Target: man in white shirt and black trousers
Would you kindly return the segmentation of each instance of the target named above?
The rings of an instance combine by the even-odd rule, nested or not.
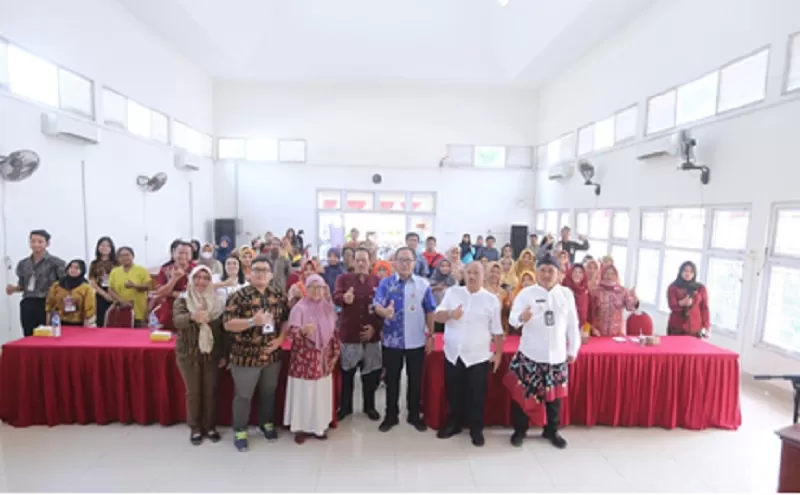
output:
[[[484,446],[483,424],[484,408],[490,370],[496,371],[502,358],[504,336],[501,321],[501,311],[499,299],[495,295],[483,288],[484,269],[480,262],[471,262],[466,269],[466,286],[454,286],[448,289],[435,314],[435,321],[445,324],[444,340],[445,370],[445,381],[449,410],[448,422],[437,433],[438,438],[446,439],[460,433],[464,424],[468,425],[473,446]],[[490,349],[493,340],[495,348],[494,354]]]
[[[561,399],[567,396],[568,365],[576,359],[581,343],[581,336],[573,292],[558,284],[559,263],[553,256],[547,255],[537,260],[537,284],[523,289],[514,300],[509,317],[510,325],[516,327],[522,326],[522,334],[517,353],[513,356],[504,382],[512,397],[512,423],[514,430],[510,440],[512,445],[519,447],[523,443],[529,424],[529,417],[540,412],[541,402],[545,403],[547,422],[542,435],[558,448],[566,448],[567,442],[558,432],[561,415]]]

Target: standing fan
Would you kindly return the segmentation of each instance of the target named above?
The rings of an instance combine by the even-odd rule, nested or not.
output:
[[[143,191],[148,192],[155,192],[159,190],[164,186],[167,181],[168,177],[166,173],[160,172],[151,177],[146,176],[142,175],[138,176],[136,180],[137,184]]]
[[[5,180],[11,182],[19,182],[31,176],[36,170],[40,163],[40,158],[36,152],[29,150],[21,150],[13,152],[7,156],[0,156],[0,176]]]

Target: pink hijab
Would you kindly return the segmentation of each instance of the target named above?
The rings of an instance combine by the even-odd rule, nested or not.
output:
[[[323,349],[328,345],[334,334],[336,322],[336,313],[332,302],[324,298],[313,300],[307,294],[293,307],[290,313],[288,322],[290,327],[299,329],[310,323],[316,325],[316,330],[312,338],[317,349]],[[317,286],[325,287],[326,283],[322,277],[316,274],[312,274],[306,279],[305,284],[307,289]]]

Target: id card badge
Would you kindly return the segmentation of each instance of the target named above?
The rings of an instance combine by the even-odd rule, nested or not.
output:
[[[70,296],[69,295],[64,298],[64,312],[67,313],[71,313],[76,311],[77,309],[74,299]]]
[[[262,334],[265,335],[273,333],[275,331],[273,321],[272,315],[269,313],[267,313],[268,321],[264,325],[262,328]]]
[[[27,287],[27,291],[29,292],[33,292],[35,291],[36,283],[36,275],[32,274],[29,280]]]
[[[102,287],[107,288],[109,285],[109,274],[104,274],[101,280],[101,285]]]
[[[549,327],[553,327],[555,325],[555,321],[554,312],[551,310],[546,310],[544,314],[544,321],[545,325]]]

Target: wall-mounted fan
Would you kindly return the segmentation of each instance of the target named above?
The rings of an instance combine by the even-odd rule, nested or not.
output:
[[[146,176],[142,175],[137,177],[137,185],[144,191],[149,192],[153,192],[157,191],[163,187],[167,181],[168,177],[166,173],[160,172],[151,177]]]
[[[0,156],[0,177],[7,181],[14,182],[21,181],[31,176],[36,170],[41,162],[38,154],[31,150],[20,150],[11,153],[7,156]]]
[[[595,195],[599,196],[601,193],[601,185],[598,183],[593,181],[596,173],[596,168],[592,163],[585,159],[581,159],[578,163],[578,168],[579,172],[584,179],[584,185],[589,186],[594,186]]]
[[[692,136],[688,129],[681,129],[673,138],[673,152],[682,157],[682,161],[677,169],[685,171],[690,171],[699,170],[701,173],[700,178],[702,185],[707,185],[710,181],[710,167],[696,164],[695,149],[697,145],[697,141]]]

